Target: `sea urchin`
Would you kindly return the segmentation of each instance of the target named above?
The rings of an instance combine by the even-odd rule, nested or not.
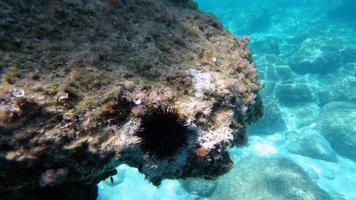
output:
[[[189,133],[189,129],[186,121],[186,117],[182,116],[175,110],[168,108],[161,108],[157,108],[151,109],[148,113],[144,115],[142,119],[140,128],[136,135],[141,138],[140,146],[143,151],[148,154],[154,158],[160,159],[164,159],[175,156],[180,153],[186,147]]]

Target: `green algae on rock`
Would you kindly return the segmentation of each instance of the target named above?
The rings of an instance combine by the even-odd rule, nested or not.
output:
[[[114,167],[124,163],[137,168],[154,184],[159,184],[162,179],[191,177],[214,178],[228,171],[232,164],[227,151],[231,146],[244,144],[246,140],[246,128],[262,115],[262,103],[257,94],[260,86],[248,46],[248,37],[237,39],[222,27],[215,17],[198,11],[192,1],[142,0],[90,0],[14,1],[0,0],[1,19],[0,24],[0,41],[7,41],[0,46],[2,78],[0,85],[0,184],[0,195],[6,199],[20,199],[24,197],[32,199],[96,199],[96,183],[115,173]],[[140,140],[137,136],[142,118],[151,108],[170,107],[186,117],[187,126],[192,133],[180,154],[166,159],[153,159],[140,149]],[[21,97],[14,96],[12,91],[21,90],[25,91]]]

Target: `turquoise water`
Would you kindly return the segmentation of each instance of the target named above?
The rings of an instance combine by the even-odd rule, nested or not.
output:
[[[251,35],[250,45],[263,87],[260,93],[265,104],[265,116],[249,129],[249,145],[243,148],[235,149],[230,152],[235,163],[234,170],[214,182],[165,180],[158,188],[149,183],[136,169],[123,165],[118,167],[118,174],[114,178],[114,185],[107,180],[98,184],[100,200],[129,199],[234,199],[234,192],[239,195],[240,183],[252,184],[245,180],[241,181],[238,165],[241,160],[252,155],[263,157],[274,164],[276,158],[285,158],[295,163],[305,171],[307,178],[329,194],[331,199],[340,200],[356,200],[356,56],[356,0],[212,0],[197,0],[200,9],[213,14],[223,23],[226,28],[237,36]],[[262,188],[266,185],[278,185],[278,189],[268,192],[277,199],[284,199],[285,193],[296,193],[301,191],[288,191],[294,186],[278,175],[281,168],[277,165],[263,165],[264,168],[276,169],[276,180],[259,178],[259,171],[254,171],[255,176],[253,180],[263,180]],[[256,188],[256,193],[249,193],[245,199],[258,199],[260,190]],[[324,199],[311,196],[304,195],[303,199]],[[284,168],[285,161],[277,162]],[[259,169],[255,166],[251,166],[250,170]]]

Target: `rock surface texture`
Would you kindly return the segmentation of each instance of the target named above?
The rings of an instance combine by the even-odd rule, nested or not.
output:
[[[322,109],[320,116],[320,120],[318,123],[318,127],[321,133],[329,142],[334,149],[341,155],[353,160],[355,160],[356,148],[356,128],[354,125],[356,122],[356,107],[353,103],[345,102],[339,101],[341,102],[332,102],[325,105]]]
[[[337,157],[335,152],[327,140],[316,131],[314,130],[305,130],[301,129],[300,132],[294,131],[290,131],[286,133],[285,146],[289,152],[306,156],[313,158],[331,162],[337,162]]]
[[[299,165],[285,158],[269,158],[253,156],[250,156],[243,159],[226,175],[221,178],[217,186],[216,192],[209,198],[215,200],[222,199],[240,200],[249,199],[253,199],[260,200],[265,199],[282,200],[286,199],[301,200],[326,200],[330,199],[329,195],[316,184]]]
[[[182,178],[189,177],[212,178],[225,173],[230,169],[232,162],[227,151],[232,146],[244,144],[247,139],[246,128],[262,116],[262,103],[258,95],[259,85],[250,52],[247,46],[248,37],[237,39],[222,27],[215,17],[199,12],[191,0],[79,0],[19,1],[0,0],[0,193],[1,199],[95,199],[97,195],[96,183],[116,173],[115,166],[125,163],[136,168],[157,186],[163,178]],[[184,128],[187,140],[182,142],[175,155],[161,160],[142,150],[142,140],[136,133],[146,128],[141,125],[142,118],[157,108],[173,111],[185,120]]]

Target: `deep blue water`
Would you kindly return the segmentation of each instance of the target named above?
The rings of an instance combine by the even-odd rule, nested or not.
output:
[[[250,45],[263,87],[260,93],[263,99],[265,107],[265,114],[263,118],[249,129],[250,138],[248,147],[230,150],[235,163],[250,155],[257,155],[268,158],[281,157],[286,158],[298,164],[317,185],[328,193],[332,199],[356,200],[356,38],[356,0],[350,0],[196,0],[201,10],[215,15],[223,24],[226,28],[237,36],[250,35],[252,39]],[[228,174],[219,180],[216,187],[207,187],[213,194],[202,193],[199,189],[193,190],[185,190],[179,181],[165,180],[158,189],[145,180],[143,176],[137,170],[124,165],[118,167],[119,175],[114,177],[117,182],[113,187],[108,180],[99,184],[99,198],[104,200],[117,199],[215,199],[214,194],[222,194],[221,199],[225,199],[224,192],[226,187],[233,187],[240,177],[236,177],[233,172]],[[257,199],[252,193],[247,199]],[[304,199],[317,199],[306,195]]]

